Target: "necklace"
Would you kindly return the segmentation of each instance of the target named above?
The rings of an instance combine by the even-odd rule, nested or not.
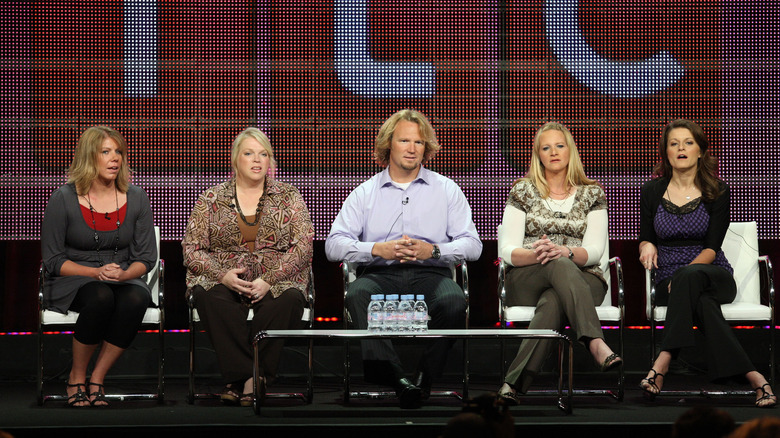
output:
[[[239,215],[242,220],[246,225],[251,227],[255,226],[259,223],[263,197],[262,194],[258,200],[255,215],[255,220],[250,223],[246,218],[241,209],[240,204],[237,197],[237,187],[234,186],[234,201]]]
[[[560,196],[561,195],[566,195],[567,198],[570,194],[571,188],[567,186],[567,190],[566,190],[563,192],[555,192],[550,189],[549,192],[552,194]]]
[[[100,246],[99,237],[97,231],[96,223],[94,214],[95,210],[93,207],[89,198],[89,191],[84,197],[88,203],[92,222],[92,226],[94,234],[95,248],[100,266],[104,266],[104,265],[100,251]],[[119,220],[118,194],[115,186],[116,218],[116,229],[114,242],[115,246],[112,260],[115,260],[118,251],[119,229],[121,224]],[[109,221],[111,218],[108,212],[106,212],[104,217]]]

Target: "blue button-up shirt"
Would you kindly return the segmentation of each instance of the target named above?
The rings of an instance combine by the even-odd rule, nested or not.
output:
[[[325,244],[326,255],[331,262],[345,260],[355,263],[379,266],[400,263],[371,255],[374,243],[400,239],[404,235],[438,245],[441,251],[441,259],[408,262],[430,266],[446,266],[457,261],[478,259],[481,253],[482,245],[473,222],[470,206],[461,189],[451,180],[437,173],[421,167],[418,175],[405,190],[393,184],[387,168],[360,185],[348,196],[333,224]]]

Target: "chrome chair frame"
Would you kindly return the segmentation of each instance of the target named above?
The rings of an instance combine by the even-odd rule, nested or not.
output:
[[[763,322],[769,325],[769,381],[771,386],[775,387],[775,357],[774,353],[776,325],[774,303],[775,295],[773,269],[771,261],[767,255],[758,256],[757,222],[731,222],[722,248],[727,258],[734,268],[734,273],[738,291],[735,299],[732,303],[721,305],[724,317],[732,326],[748,323]],[[666,306],[656,306],[655,269],[651,272],[646,270],[646,314],[651,325],[650,364],[654,362],[656,354],[657,324],[665,321]],[[660,395],[682,396],[686,395],[717,396],[744,395],[755,395],[755,390],[737,390],[713,391],[704,389],[687,391],[678,391],[670,390],[665,386]],[[743,257],[749,257],[755,260],[746,270],[738,265]],[[765,288],[760,288],[761,277],[763,277]],[[750,241],[745,240],[748,233]]]
[[[106,398],[110,400],[156,400],[160,403],[164,403],[164,328],[165,324],[164,293],[164,261],[161,257],[160,250],[160,228],[155,225],[155,230],[158,253],[156,268],[142,277],[150,287],[152,294],[152,300],[157,308],[148,308],[144,317],[142,327],[154,327],[158,332],[158,340],[159,348],[157,372],[157,393],[123,394],[107,393]],[[67,401],[67,395],[44,394],[43,390],[44,370],[44,328],[57,327],[73,327],[78,317],[78,312],[70,311],[65,315],[44,308],[43,288],[46,272],[42,262],[39,268],[38,287],[38,359],[37,382],[37,402],[40,407],[47,401]]]
[[[348,342],[345,341],[344,374],[345,402],[349,402],[349,398],[375,398],[396,397],[395,391],[375,391],[353,392],[349,390],[350,358],[349,360]],[[465,329],[469,328],[470,305],[469,300],[469,280],[467,263],[464,259],[457,265],[450,265],[453,280],[458,282],[458,271],[460,271],[460,285],[463,291],[466,304]],[[468,354],[469,350],[469,340],[464,338],[463,343],[464,364],[463,381],[463,392],[451,391],[431,391],[430,397],[454,397],[464,400],[468,398],[469,376],[468,368],[469,364]],[[344,302],[346,303],[346,297],[350,283],[356,278],[356,265],[347,261],[342,261],[341,266],[342,270]],[[351,317],[345,304],[343,310],[344,329],[350,329]]]
[[[194,297],[190,294],[187,301],[188,305],[189,351],[188,384],[188,389],[187,402],[192,405],[196,399],[214,399],[219,398],[220,394],[216,393],[196,393],[195,388],[195,339],[196,329],[195,324],[201,322],[194,303]],[[314,284],[313,270],[310,265],[310,277],[306,293],[307,293],[308,305],[304,308],[304,312],[302,316],[302,321],[306,322],[308,330],[312,328],[314,319],[315,297],[316,296]],[[313,379],[312,372],[312,367],[309,363],[308,371],[307,388],[306,393],[292,392],[294,393],[267,393],[266,398],[301,399],[307,404],[311,404],[313,397],[313,388],[311,383]],[[309,340],[308,345],[308,360],[312,361],[313,340]],[[254,315],[252,309],[250,309],[247,318],[247,324],[251,323]]]
[[[619,327],[619,342],[618,353],[624,361],[618,368],[618,374],[617,391],[610,389],[579,389],[568,388],[576,395],[593,396],[610,396],[619,401],[623,400],[625,393],[625,380],[624,367],[625,361],[624,349],[625,311],[625,298],[624,279],[621,259],[617,257],[609,257],[609,240],[607,236],[606,248],[600,262],[608,286],[604,301],[596,309],[601,322],[617,322]],[[510,307],[506,305],[506,290],[505,277],[508,265],[505,261],[499,258],[498,275],[499,319],[501,328],[506,328],[508,322],[520,322],[529,324],[536,306],[516,306]],[[504,344],[502,340],[501,353],[501,385],[505,374],[506,368]],[[612,306],[612,275],[613,271],[617,290],[617,306]],[[525,317],[508,319],[507,314],[512,309],[521,310]],[[552,391],[542,390],[530,390],[526,395],[549,395]],[[501,225],[497,232],[501,235]]]

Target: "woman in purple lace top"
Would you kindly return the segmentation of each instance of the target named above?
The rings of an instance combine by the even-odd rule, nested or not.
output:
[[[643,185],[641,194],[640,261],[646,269],[656,269],[657,304],[667,306],[665,333],[660,352],[646,378],[639,385],[650,399],[659,394],[671,361],[684,348],[695,344],[693,325],[699,326],[704,335],[708,354],[709,378],[716,379],[735,376],[744,376],[756,392],[756,407],[770,407],[776,405],[776,399],[765,377],[756,370],[721,313],[720,305],[732,302],[736,295],[736,287],[731,266],[720,249],[729,225],[729,187],[716,177],[717,159],[710,154],[708,141],[700,127],[691,121],[677,119],[666,126],[659,144],[660,161],[654,170],[654,179]]]

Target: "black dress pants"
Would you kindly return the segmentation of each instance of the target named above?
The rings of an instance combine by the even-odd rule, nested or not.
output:
[[[732,302],[736,295],[736,285],[732,275],[722,267],[709,264],[696,264],[685,266],[677,270],[672,277],[659,283],[656,290],[657,304],[668,306],[661,350],[670,352],[675,358],[681,348],[695,346],[695,333],[693,326],[698,326],[705,339],[709,378],[716,379],[745,374],[756,369],[723,316],[720,305]]]
[[[300,290],[289,288],[276,298],[269,292],[258,302],[253,305],[254,314],[251,324],[247,324],[248,313],[250,308],[242,302],[238,294],[219,283],[207,291],[199,286],[193,288],[196,307],[217,355],[219,368],[226,383],[242,382],[252,377],[254,358],[252,340],[256,333],[262,330],[276,329],[280,330],[301,328],[302,324],[301,318],[306,301]],[[284,343],[284,339],[263,339],[259,343],[260,374],[271,381],[276,375],[278,364]]]

